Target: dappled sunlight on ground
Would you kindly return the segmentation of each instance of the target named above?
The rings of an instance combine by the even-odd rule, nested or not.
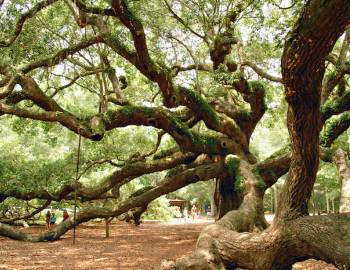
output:
[[[192,252],[201,229],[213,221],[207,220],[186,221],[179,219],[175,219],[168,223],[145,223],[138,227],[122,222],[110,224],[110,238],[105,238],[104,224],[88,223],[90,224],[78,226],[76,244],[72,244],[72,231],[63,236],[61,240],[51,243],[30,243],[15,241],[0,237],[0,270],[34,270],[63,269],[68,270],[72,269],[81,270],[97,269],[110,270],[150,270],[159,265],[162,259],[175,259]],[[293,265],[293,270],[335,270],[333,266],[313,260]],[[37,233],[45,231],[44,227],[36,227],[21,229],[27,232]],[[273,220],[270,215],[267,220]]]
[[[76,245],[72,245],[72,232],[68,232],[61,240],[51,243],[27,243],[14,241],[0,237],[0,270],[5,269],[74,269],[138,269],[147,270],[159,265],[162,259],[169,259],[176,258],[189,253],[194,249],[195,243],[200,231],[209,221],[168,226],[164,224],[152,223],[143,224],[139,227],[124,223],[112,224],[110,227],[110,238],[105,238],[104,226],[101,224],[96,225],[92,224],[79,226],[77,230],[77,236]],[[41,232],[45,229],[42,226],[23,230],[34,232]]]

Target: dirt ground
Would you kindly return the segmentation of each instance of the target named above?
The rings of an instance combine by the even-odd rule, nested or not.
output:
[[[200,231],[208,223],[173,224],[147,223],[143,224],[139,227],[124,223],[116,223],[110,225],[110,238],[104,238],[104,224],[89,224],[79,226],[77,230],[77,237],[75,246],[72,243],[72,238],[73,232],[69,232],[63,236],[61,240],[51,243],[30,243],[14,241],[0,237],[0,270],[9,270],[36,269],[34,270],[49,269],[75,269],[80,270],[94,269],[149,270],[159,266],[161,259],[174,259],[190,253],[194,249],[196,240]],[[337,269],[327,264],[310,260],[302,264],[295,265],[293,269],[298,270],[330,270]],[[45,228],[39,227],[24,229],[23,230],[35,233],[41,232]]]
[[[96,224],[82,225],[77,228],[77,237],[75,246],[72,243],[73,232],[69,232],[63,236],[61,240],[51,243],[31,243],[21,242],[0,238],[0,270],[9,269],[33,269],[38,270],[45,269],[110,269],[133,270],[138,269],[147,270],[159,265],[161,259],[167,259],[176,258],[189,253],[193,250],[197,238],[201,229],[206,223],[198,224],[168,225],[147,223],[137,227],[133,225],[125,223],[119,223],[110,225],[110,238],[105,238],[104,224]],[[42,231],[44,227],[34,227],[36,228],[22,229],[33,233]]]

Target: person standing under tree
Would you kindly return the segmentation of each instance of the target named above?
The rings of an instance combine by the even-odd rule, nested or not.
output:
[[[49,229],[50,227],[51,213],[49,209],[46,213],[46,229]]]
[[[50,228],[52,224],[53,226],[56,222],[56,216],[54,212],[51,214],[50,223]]]
[[[193,221],[196,217],[197,213],[197,209],[195,205],[193,205],[191,209],[191,214]]]
[[[186,221],[187,223],[188,215],[188,211],[187,207],[185,207],[183,213],[185,223]]]
[[[69,215],[66,209],[64,209],[63,212],[63,222],[67,220],[69,217]]]

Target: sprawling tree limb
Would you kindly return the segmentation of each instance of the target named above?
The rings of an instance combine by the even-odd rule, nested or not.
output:
[[[58,111],[37,112],[30,110],[26,110],[15,106],[11,106],[1,103],[0,104],[0,113],[3,113],[11,115],[15,115],[19,117],[50,122],[58,122],[64,126],[78,134],[80,134],[85,137],[96,141],[103,139],[103,133],[94,122],[95,122],[96,118],[92,118],[84,123],[82,120],[78,119],[70,114]]]
[[[349,49],[350,37],[350,29],[349,29],[345,31],[345,35],[341,48],[338,58],[335,64],[335,70],[333,74],[330,77],[323,85],[321,95],[321,104],[323,104],[328,98],[335,86],[339,84],[340,81],[343,77],[347,70],[347,66],[345,64],[346,60],[346,56]]]
[[[324,129],[321,134],[321,142],[320,140],[321,145],[327,147],[331,146],[334,141],[344,132],[349,128],[350,124],[350,112],[346,112],[342,114],[337,118],[335,119],[330,119],[326,124]]]
[[[220,161],[209,165],[203,165],[183,171],[180,173],[170,177],[165,178],[163,181],[156,186],[138,196],[130,198],[125,201],[120,203],[114,208],[110,209],[102,207],[87,207],[78,212],[75,225],[82,223],[95,218],[106,218],[118,216],[132,209],[146,205],[160,196],[174,191],[182,187],[194,182],[209,180],[218,175],[225,173],[225,167],[224,162]],[[10,226],[0,223],[0,235],[17,240],[36,242],[47,241],[53,241],[58,239],[65,233],[74,226],[73,220],[71,218],[60,224],[52,230],[39,235],[34,235],[28,234],[13,228]]]
[[[280,177],[287,173],[290,167],[291,158],[291,154],[292,153],[288,152],[286,153],[276,157],[269,158],[264,161],[259,163],[256,165],[254,170],[258,172],[261,177],[262,177],[267,188],[273,186]]]
[[[184,123],[175,117],[173,117],[169,111],[159,108],[152,108],[132,106],[125,106],[117,111],[108,112],[108,119],[106,123],[106,130],[110,130],[117,127],[123,127],[131,124],[134,125],[140,125],[153,126],[157,128],[160,128],[170,134],[180,146],[188,151],[200,153],[212,153],[212,154],[225,152],[230,153],[243,153],[240,146],[235,141],[225,137],[201,136],[195,132],[190,130]]]
[[[334,115],[336,115],[344,112],[348,110],[350,110],[350,91],[346,91],[341,97],[336,97],[327,101],[321,108],[321,123],[324,124],[326,120],[330,118]]]
[[[102,195],[117,185],[120,186],[133,179],[146,173],[151,173],[168,169],[183,163],[189,163],[195,159],[195,155],[191,153],[182,153],[178,152],[170,156],[156,160],[151,160],[141,161],[125,165],[125,166],[120,169],[116,170],[110,175],[101,180],[97,186],[93,187],[86,187],[79,183],[77,187],[77,195],[85,200],[90,199],[97,199]],[[9,197],[25,200],[30,200],[35,198],[48,200],[59,201],[67,197],[71,193],[75,191],[75,187],[74,183],[69,183],[53,194],[47,191],[31,191],[23,190],[19,187],[14,187],[7,190],[0,191],[3,200]]]

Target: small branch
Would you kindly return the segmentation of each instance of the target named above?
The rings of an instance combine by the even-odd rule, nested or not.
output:
[[[267,79],[267,80],[275,82],[282,83],[282,79],[281,77],[277,77],[269,74],[262,69],[258,66],[252,62],[247,60],[245,60],[240,64],[243,66],[247,66],[251,68],[253,70],[260,76],[263,78]]]
[[[0,40],[0,47],[9,47],[17,38],[20,34],[25,23],[28,19],[32,18],[39,12],[50,5],[58,1],[56,0],[47,0],[38,3],[31,9],[22,15],[16,23],[15,30],[8,39],[4,40]],[[3,2],[2,0],[0,5],[0,7]]]
[[[200,34],[192,29],[182,18],[177,15],[166,0],[163,0],[167,8],[174,18],[179,22],[188,30],[193,34],[203,40],[207,43],[208,43],[207,38],[205,35]]]
[[[25,74],[37,68],[42,67],[51,67],[60,63],[65,60],[70,56],[81,50],[86,48],[97,43],[103,42],[104,36],[102,35],[98,35],[90,38],[70,47],[62,49],[56,53],[52,56],[28,64],[21,68],[20,71],[21,72]]]

